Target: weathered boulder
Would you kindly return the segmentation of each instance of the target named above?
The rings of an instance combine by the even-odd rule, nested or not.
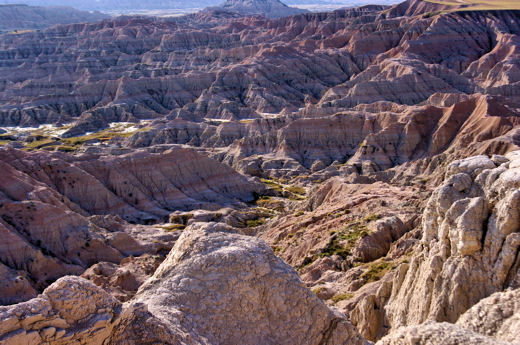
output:
[[[82,278],[69,276],[60,279],[45,290],[43,294],[27,302],[0,308],[0,343],[5,344],[36,344],[44,342],[51,345],[76,343],[85,344],[246,344],[346,344],[361,345],[367,343],[344,315],[329,308],[304,286],[294,270],[275,255],[267,244],[260,240],[230,232],[234,228],[218,223],[194,223],[186,229],[168,256],[155,273],[139,290],[137,294],[123,309],[118,301],[100,288]]]
[[[100,344],[108,337],[121,308],[120,303],[100,288],[83,278],[68,276],[60,279],[47,288],[42,295],[27,302],[9,306],[0,306],[0,343],[6,345],[31,344],[42,344],[63,345],[76,343],[83,344]]]
[[[158,320],[161,328],[176,336],[166,343],[235,344],[365,344],[357,331],[342,314],[331,310],[304,286],[294,270],[274,255],[271,249],[261,240],[223,231],[225,227],[208,224],[195,223],[185,230],[168,256],[155,273],[139,290],[132,302],[132,308],[143,311],[146,320]],[[141,317],[136,317],[134,312],[122,321],[112,342],[125,345],[126,334],[137,335],[142,327]]]

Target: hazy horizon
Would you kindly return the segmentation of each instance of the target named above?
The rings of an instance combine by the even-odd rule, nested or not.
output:
[[[192,11],[196,11],[209,6],[217,6],[226,0],[199,0],[187,2],[180,0],[154,0],[150,1],[134,0],[107,0],[103,1],[97,0],[20,0],[0,0],[0,4],[4,5],[13,4],[24,4],[34,6],[66,6],[78,9],[92,11],[99,11],[111,14],[138,13],[157,15],[160,14],[180,14]],[[331,10],[343,7],[360,6],[370,4],[393,4],[403,1],[395,0],[284,0],[281,1],[290,6],[302,8],[314,11],[324,11]]]

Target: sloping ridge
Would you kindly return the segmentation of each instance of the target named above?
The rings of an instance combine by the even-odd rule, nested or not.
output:
[[[395,17],[408,16],[414,16],[456,9],[456,6],[445,5],[421,0],[408,0],[394,6],[387,12],[387,16],[391,18]]]
[[[283,17],[307,12],[306,10],[290,7],[277,0],[228,0],[220,6],[221,8],[239,13],[245,15],[250,15],[259,14],[267,17],[274,18]]]

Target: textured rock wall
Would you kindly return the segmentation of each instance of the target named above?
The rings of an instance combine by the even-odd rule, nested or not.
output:
[[[167,258],[152,277],[139,290],[135,298],[124,307],[104,291],[81,278],[65,277],[53,284],[39,297],[24,303],[0,308],[0,342],[7,344],[32,344],[44,342],[54,345],[76,342],[83,344],[133,344],[137,343],[186,344],[346,344],[361,345],[366,343],[344,315],[330,309],[303,285],[294,270],[274,255],[270,248],[261,240],[228,232],[231,228],[213,223],[205,224],[195,223],[184,232]]]
[[[363,334],[370,339],[375,339],[402,326],[410,326],[401,336],[410,337],[418,330],[427,333],[436,331],[437,325],[415,326],[426,321],[455,323],[461,315],[480,301],[494,293],[503,291],[509,288],[518,288],[520,261],[520,222],[519,209],[520,157],[518,150],[503,156],[477,156],[453,162],[447,167],[444,181],[436,188],[428,202],[422,218],[422,239],[408,263],[402,264],[380,284],[377,290],[355,306],[351,314],[354,323],[363,329]],[[486,328],[481,321],[475,321],[478,326],[471,326],[471,322],[459,321],[459,325],[487,336],[495,334]],[[446,339],[452,337],[458,330],[451,325],[445,325]],[[428,343],[425,339],[421,344],[435,344],[433,337]],[[491,312],[490,317],[502,312]],[[499,327],[489,326],[498,332]]]

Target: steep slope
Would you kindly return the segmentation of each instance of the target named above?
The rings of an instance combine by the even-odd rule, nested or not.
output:
[[[361,329],[366,329],[363,335],[373,339],[404,326],[412,326],[409,331],[422,330],[418,325],[426,321],[455,323],[461,315],[478,302],[496,292],[519,287],[520,267],[520,241],[518,209],[518,174],[519,152],[515,151],[505,156],[477,156],[454,162],[447,167],[445,179],[435,190],[429,200],[422,218],[422,235],[409,258],[384,279],[370,289],[366,289],[365,294],[354,306],[350,313],[353,322]],[[424,328],[425,334],[434,334],[437,327]],[[471,323],[461,322],[461,327],[470,327]],[[457,330],[449,325],[449,333],[453,334]],[[493,335],[488,330],[483,335]]]
[[[1,285],[2,291],[0,302],[6,304],[27,299],[60,277],[67,274],[81,274],[86,268],[101,261],[119,264],[123,258],[132,255],[137,256],[147,253],[156,254],[168,249],[179,235],[159,228],[132,225],[126,222],[139,223],[150,223],[163,222],[173,210],[200,208],[218,209],[228,205],[238,207],[254,199],[254,194],[262,188],[227,167],[187,149],[170,150],[160,154],[141,152],[118,156],[87,156],[73,157],[63,154],[51,154],[43,152],[27,153],[21,151],[0,149],[0,162],[3,172],[0,178],[0,232],[4,240],[0,245],[0,267],[5,276]]]

